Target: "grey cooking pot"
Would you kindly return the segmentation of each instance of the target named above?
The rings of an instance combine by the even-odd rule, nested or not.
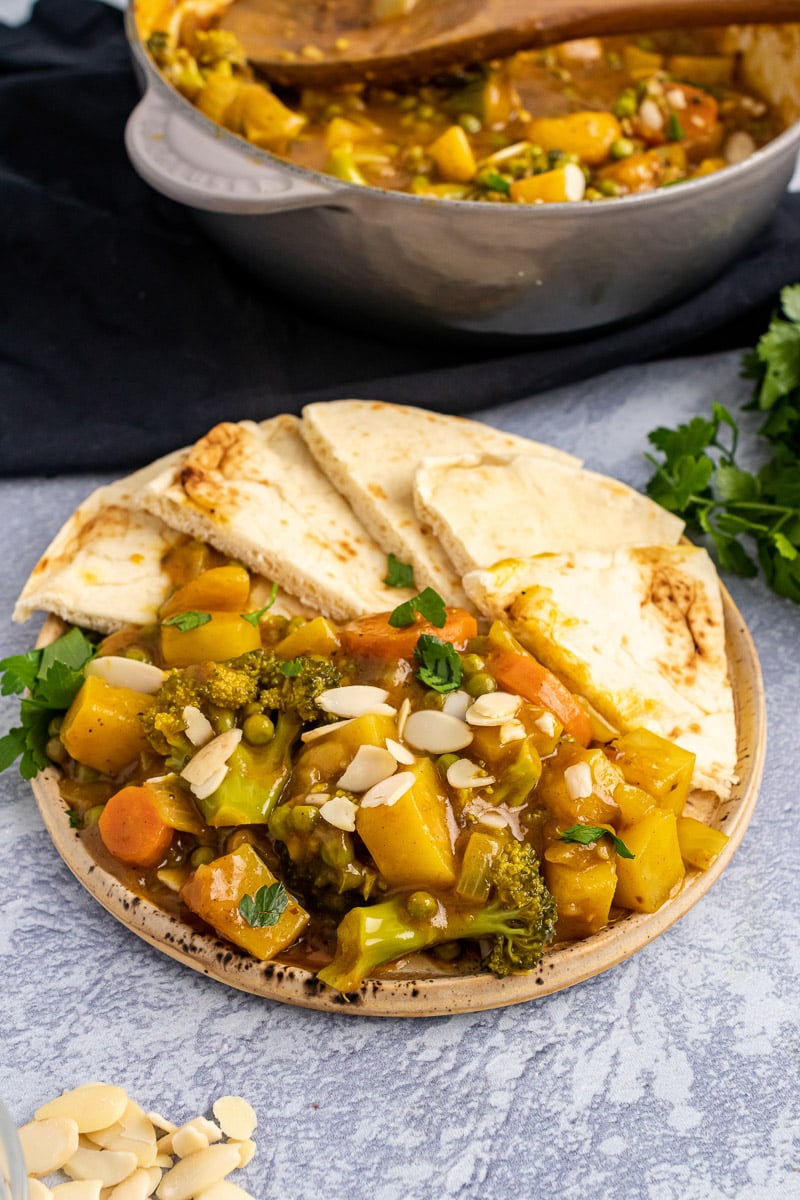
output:
[[[671,188],[608,201],[519,206],[432,199],[350,184],[279,159],[214,124],[165,82],[141,44],[132,7],[127,11],[127,32],[143,96],[126,125],[126,144],[131,161],[142,178],[163,194],[188,206],[210,237],[239,262],[278,290],[339,320],[368,330],[476,340],[493,344],[577,332],[622,322],[667,306],[703,286],[735,258],[770,217],[792,177],[800,144],[800,121],[743,162],[712,175]]]

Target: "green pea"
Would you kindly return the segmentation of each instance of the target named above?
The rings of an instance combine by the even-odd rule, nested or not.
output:
[[[460,957],[461,951],[461,947],[459,941],[453,941],[440,944],[434,948],[433,952],[437,958],[443,961],[450,962]]]
[[[300,616],[294,616],[287,622],[287,635],[296,631],[305,626],[307,622],[306,619]]]
[[[245,705],[242,710],[242,714],[245,718],[254,715],[260,715],[263,711],[261,704],[256,700]]]
[[[320,821],[319,810],[315,805],[295,805],[291,811],[291,824],[293,831],[299,834],[310,834],[315,828]]]
[[[466,653],[461,656],[462,667],[465,675],[470,676],[474,675],[485,670],[485,659],[476,653]]]
[[[458,123],[465,132],[471,134],[476,134],[482,131],[482,124],[479,118],[474,114],[465,112],[458,115]]]
[[[441,754],[437,759],[437,766],[441,773],[445,776],[449,767],[458,760],[459,755],[455,753]]]
[[[245,828],[240,828],[234,830],[227,838],[225,844],[225,853],[232,853],[243,845],[248,844],[254,844],[255,840],[254,834],[249,830]]]
[[[418,117],[422,120],[428,121],[433,119],[436,115],[436,110],[431,104],[421,104],[417,110]]]
[[[52,718],[49,723],[47,729],[48,736],[51,738],[55,737],[59,734],[63,721],[63,716],[59,715]]]
[[[55,736],[50,738],[46,744],[45,751],[49,759],[53,762],[62,765],[67,762],[69,756],[59,737]]]
[[[603,196],[610,197],[618,195],[621,190],[620,186],[616,181],[609,179],[605,179],[598,182],[597,187]]]
[[[216,734],[220,734],[228,731],[234,728],[235,724],[235,715],[232,710],[223,708],[216,706],[209,706],[209,718]]]
[[[75,778],[78,783],[88,783],[96,781],[99,777],[100,773],[92,768],[79,763],[75,773]]]
[[[610,147],[610,154],[612,158],[619,160],[631,156],[635,151],[635,146],[632,140],[628,138],[623,137],[614,140]]]
[[[131,646],[125,652],[124,657],[137,661],[148,663],[152,663],[152,658],[147,652],[147,651],[139,647]]]
[[[217,857],[214,849],[210,846],[199,846],[192,851],[190,858],[190,862],[193,867],[210,864]]]
[[[619,96],[612,109],[615,116],[619,119],[624,119],[633,116],[637,108],[637,100],[635,92],[631,89],[625,89]]]
[[[465,689],[470,696],[477,697],[493,692],[497,690],[497,683],[493,676],[484,671],[473,676],[465,682]]]
[[[333,837],[323,843],[320,849],[321,858],[326,865],[335,868],[345,868],[353,859],[352,844],[346,834],[342,833],[339,837]]]
[[[406,900],[406,907],[409,914],[413,919],[423,920],[432,918],[438,911],[439,907],[436,897],[425,891],[417,891],[410,894]]]
[[[406,95],[401,98],[398,106],[401,111],[407,112],[416,108],[418,103],[417,97],[413,95]]]
[[[258,713],[247,716],[243,724],[243,734],[245,739],[249,744],[257,746],[265,745],[271,741],[275,732],[275,727],[273,721],[263,713]]]

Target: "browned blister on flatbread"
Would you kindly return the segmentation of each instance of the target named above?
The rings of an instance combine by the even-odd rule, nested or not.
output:
[[[171,526],[205,541],[279,584],[303,602],[332,617],[342,619],[369,612],[390,610],[411,594],[385,586],[386,553],[367,532],[351,508],[316,465],[300,435],[298,418],[283,414],[260,425],[250,422],[219,424],[196,443],[180,461],[144,486],[133,501]]]

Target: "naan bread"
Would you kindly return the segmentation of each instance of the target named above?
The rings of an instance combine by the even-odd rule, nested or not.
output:
[[[108,634],[129,623],[145,624],[155,619],[157,607],[170,589],[170,581],[161,564],[164,556],[181,536],[153,516],[131,509],[131,494],[176,460],[179,454],[171,454],[118,482],[95,490],[68,519],[34,568],[16,604],[12,619],[22,623],[36,611],[52,612],[70,622]]]
[[[413,565],[417,587],[433,586],[450,605],[465,603],[459,576],[424,517],[420,523],[415,512],[413,495],[414,473],[422,458],[440,453],[461,454],[533,455],[575,465],[580,461],[553,447],[501,432],[479,422],[410,407],[366,400],[342,400],[309,405],[304,409],[301,431],[320,468],[349,502],[373,538],[402,561]]]
[[[177,461],[138,490],[132,501],[170,526],[201,539],[272,580],[305,603],[337,620],[394,608],[413,593],[384,585],[387,566],[386,552],[370,536],[345,500],[318,468],[300,435],[298,418],[283,414],[259,425],[249,421],[218,424]]]
[[[162,563],[166,554],[186,537],[153,515],[132,506],[132,497],[154,477],[173,469],[186,453],[182,451],[167,456],[116,483],[95,490],[68,519],[33,570],[15,606],[12,619],[22,623],[37,611],[52,612],[68,622],[106,634],[129,624],[146,624],[156,620],[157,610],[174,585]],[[280,591],[270,611],[283,616],[310,615],[310,610],[284,591]],[[269,602],[273,583],[254,574],[251,587],[251,603],[255,610]]]
[[[585,696],[607,720],[624,732],[643,726],[697,754],[694,786],[728,798],[735,777],[737,748],[733,695],[728,675],[721,593],[714,565],[705,550],[689,545],[578,552],[509,560],[464,576],[465,589],[480,611],[490,618],[505,620],[520,641],[574,691]]]
[[[531,455],[510,458],[476,457],[427,459],[416,472],[414,495],[419,520],[431,526],[460,575],[506,558],[587,549],[610,550],[624,546],[673,544],[679,540],[684,528],[683,522],[646,497],[621,482],[571,465]]]

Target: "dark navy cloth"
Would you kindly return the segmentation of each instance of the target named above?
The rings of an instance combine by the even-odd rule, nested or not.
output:
[[[700,294],[669,311],[627,327],[558,345],[537,343],[502,352],[383,339],[338,327],[288,301],[232,264],[193,224],[187,211],[146,187],[128,163],[123,143],[124,123],[138,98],[120,13],[94,0],[39,0],[30,21],[19,27],[0,26],[0,474],[131,468],[195,438],[220,419],[264,418],[278,411],[297,411],[307,401],[345,396],[370,397],[464,413],[518,399],[625,364],[746,345],[755,339],[774,307],[780,286],[800,280],[800,196],[786,196],[770,224],[734,266]]]

